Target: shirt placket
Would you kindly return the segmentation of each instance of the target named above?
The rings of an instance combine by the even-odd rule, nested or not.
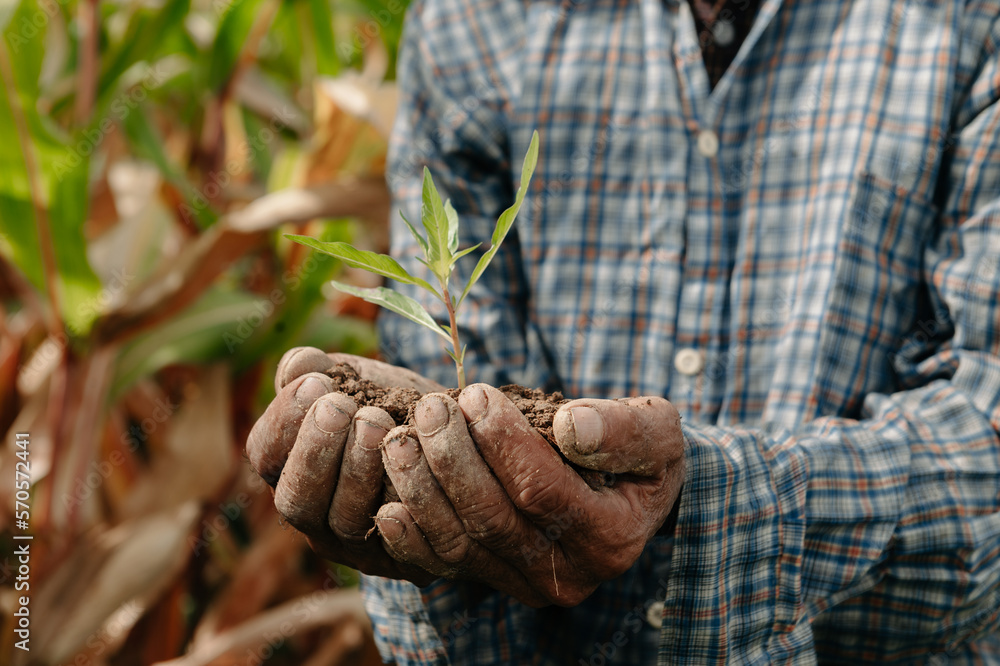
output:
[[[757,20],[725,75],[713,89],[706,71],[693,15],[689,3],[682,1],[669,2],[667,6],[676,16],[672,57],[677,79],[687,143],[686,193],[684,219],[684,258],[678,307],[677,331],[671,369],[670,398],[683,416],[697,422],[714,422],[726,392],[727,372],[705,372],[715,366],[724,367],[719,361],[728,353],[730,314],[730,280],[738,246],[740,214],[736,211],[724,212],[721,184],[725,161],[735,159],[737,148],[725,144],[727,119],[722,112],[726,96],[733,85],[747,85],[736,77],[742,64],[780,5],[780,0],[770,0],[762,4]]]

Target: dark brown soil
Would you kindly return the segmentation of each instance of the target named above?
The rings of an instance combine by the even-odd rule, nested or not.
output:
[[[384,388],[360,377],[352,366],[339,364],[325,372],[333,379],[334,389],[352,397],[359,406],[374,406],[383,409],[393,418],[397,425],[413,425],[413,411],[422,394],[415,389],[395,387]],[[515,384],[498,387],[526,417],[529,423],[558,451],[553,431],[554,416],[561,405],[568,402],[561,392],[547,393],[539,389],[530,389]],[[583,468],[567,460],[565,461],[594,489],[613,486],[615,482],[615,475]],[[385,502],[399,501],[387,475]],[[444,392],[456,400],[460,393],[458,389],[449,389]]]
[[[338,364],[326,372],[333,380],[335,390],[351,396],[359,406],[374,406],[385,410],[398,425],[412,424],[413,409],[422,395],[414,389],[394,387],[384,388],[360,377],[350,365]],[[560,391],[548,394],[538,389],[530,389],[517,385],[507,385],[499,388],[518,408],[527,418],[530,424],[535,427],[554,447],[553,420],[558,407],[567,402]],[[459,393],[458,389],[451,389],[445,392],[456,400]]]

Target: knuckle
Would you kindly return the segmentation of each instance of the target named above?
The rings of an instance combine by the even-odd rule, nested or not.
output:
[[[329,525],[333,533],[340,541],[353,546],[360,546],[366,544],[374,526],[374,521],[366,516],[351,517],[340,512],[333,512],[330,517]]]
[[[515,497],[515,504],[525,513],[536,519],[544,522],[552,516],[565,514],[570,508],[571,499],[563,492],[558,479],[554,475],[537,472],[520,480],[517,486],[520,488]]]
[[[642,544],[629,543],[620,547],[604,549],[602,558],[601,567],[602,578],[608,580],[619,577],[629,570],[641,554],[642,548]]]
[[[276,510],[283,519],[294,527],[301,530],[310,524],[310,512],[302,504],[298,502],[293,492],[288,491],[285,487],[279,484],[274,497],[274,505]]]
[[[501,504],[489,506],[471,507],[464,521],[471,537],[477,541],[485,543],[494,543],[497,539],[506,540],[513,530],[514,522],[514,514]]]
[[[445,563],[452,566],[460,564],[464,562],[468,559],[471,548],[471,541],[465,533],[461,532],[455,532],[436,540],[433,549],[436,555]]]

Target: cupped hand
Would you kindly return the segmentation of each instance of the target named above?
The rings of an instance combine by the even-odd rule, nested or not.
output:
[[[360,357],[343,354],[326,354],[315,348],[294,348],[283,356],[275,376],[276,397],[251,430],[246,449],[252,467],[274,490],[274,505],[284,520],[306,535],[311,547],[322,556],[367,573],[427,584],[436,577],[423,570],[394,560],[386,552],[379,538],[372,536],[376,512],[384,499],[384,469],[380,448],[386,433],[394,427],[394,420],[384,411],[374,407],[358,407],[350,397],[333,391],[333,383],[324,371],[341,362],[353,366],[360,376],[381,385],[410,387],[422,392],[441,390],[442,386],[408,370]]]
[[[495,388],[480,384],[469,386],[456,401],[441,393],[425,395],[415,408],[415,428],[402,427],[391,430],[382,449],[385,467],[401,500],[379,507],[376,521],[387,553],[399,561],[448,578],[482,582],[533,606],[578,604],[602,582],[617,577],[629,569],[677,503],[684,475],[683,440],[678,413],[666,400],[656,397],[615,400],[574,400],[560,408],[553,426],[561,453],[577,465],[612,473],[610,485],[591,487],[529,423],[512,402]]]

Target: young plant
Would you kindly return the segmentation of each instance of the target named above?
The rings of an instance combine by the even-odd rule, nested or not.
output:
[[[448,313],[449,325],[438,324],[419,302],[410,297],[385,287],[359,288],[333,280],[333,285],[338,289],[385,308],[429,329],[445,340],[445,350],[455,363],[459,389],[465,389],[464,355],[466,350],[460,343],[456,318],[458,310],[497,252],[510,229],[523,202],[538,156],[538,135],[535,131],[523,163],[519,187],[513,205],[501,214],[493,232],[489,249],[482,255],[458,298],[454,296],[449,284],[458,259],[478,248],[482,243],[459,251],[459,219],[449,200],[443,202],[428,169],[424,169],[422,196],[421,222],[426,232],[424,237],[403,215],[403,220],[425,256],[417,259],[428,268],[438,283],[438,288],[421,278],[411,275],[391,256],[358,249],[345,242],[322,242],[307,236],[285,235],[289,239],[335,257],[347,264],[403,283],[419,286],[443,303]]]

